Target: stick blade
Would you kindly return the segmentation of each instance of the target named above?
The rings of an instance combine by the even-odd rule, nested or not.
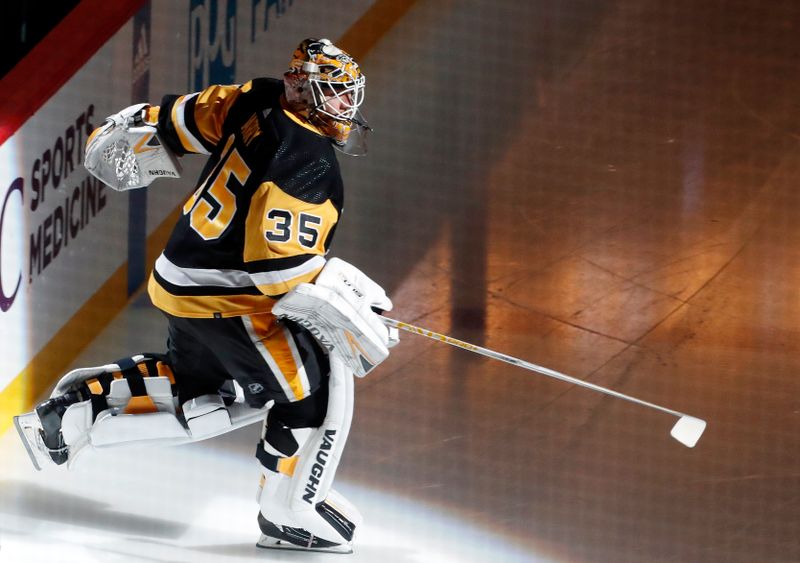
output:
[[[671,436],[689,448],[693,448],[701,437],[707,425],[706,421],[686,415],[684,415],[678,421],[671,430]]]

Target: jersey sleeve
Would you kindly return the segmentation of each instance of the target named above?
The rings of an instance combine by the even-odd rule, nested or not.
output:
[[[339,212],[330,199],[317,203],[304,201],[288,194],[272,181],[262,183],[252,199],[245,227],[244,262],[252,280],[262,293],[271,296],[282,295],[299,283],[312,281],[322,269],[326,261],[324,257],[339,217]]]
[[[158,128],[163,140],[173,152],[179,155],[190,153],[210,154],[223,137],[223,127],[232,107],[238,98],[252,87],[252,82],[241,85],[213,85],[199,92],[177,96],[169,95],[164,97],[157,113]]]

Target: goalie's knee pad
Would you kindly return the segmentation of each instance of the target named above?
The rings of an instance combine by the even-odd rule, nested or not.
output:
[[[271,535],[262,524],[262,530],[266,536],[298,545],[309,543],[309,547],[321,547],[313,545],[315,539],[334,544],[349,544],[362,520],[358,510],[331,487],[349,433],[353,407],[353,375],[336,356],[332,356],[327,405],[327,412],[321,426],[309,432],[293,457],[287,457],[281,452],[260,454],[259,459],[266,470],[262,478],[259,500],[260,519],[270,524]],[[282,531],[282,536],[275,538],[275,530]]]

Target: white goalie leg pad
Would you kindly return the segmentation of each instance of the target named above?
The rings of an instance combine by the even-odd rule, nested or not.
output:
[[[339,544],[348,544],[353,540],[353,531],[361,525],[362,518],[357,509],[340,494],[331,488],[348,436],[352,419],[354,383],[352,373],[341,359],[334,355],[330,357],[331,369],[329,388],[328,409],[324,422],[299,450],[297,464],[291,477],[281,474],[271,474],[267,476],[260,498],[260,508],[262,516],[276,525],[302,529],[316,537]]]
[[[353,266],[334,257],[328,261],[314,284],[298,284],[274,305],[272,311],[277,317],[288,319],[307,329],[329,353],[339,356],[353,374],[362,377],[387,358],[389,354],[388,346],[397,343],[397,330],[391,332],[372,309],[373,307],[386,311],[391,310],[392,304],[382,288]]]
[[[207,395],[198,398],[204,406],[201,411],[209,404],[221,403],[221,407],[199,413],[195,411],[185,425],[177,416],[167,412],[113,415],[110,411],[104,411],[98,416],[89,432],[89,442],[94,448],[99,449],[136,445],[149,446],[171,446],[201,441],[230,432],[247,425],[262,421],[269,409],[254,409],[242,403],[225,407],[218,395]]]
[[[169,412],[130,414],[116,414],[110,409],[99,414],[89,432],[89,443],[97,449],[131,445],[163,446],[168,445],[177,445],[205,440],[263,420],[268,408],[254,409],[244,404],[225,405],[223,399],[218,395],[204,395],[183,404],[183,421],[173,413]]]
[[[37,406],[35,410],[14,417],[15,426],[35,468],[40,471],[44,466],[55,464],[71,463],[84,446],[89,443],[88,432],[92,425],[93,416],[91,402],[87,400],[81,402],[77,391],[87,380],[120,370],[120,366],[115,363],[101,366],[75,369],[63,376],[55,386],[49,400]],[[45,433],[45,425],[39,416],[43,412],[47,418],[47,437]],[[136,362],[143,361],[144,355],[140,355],[130,358]],[[65,412],[59,415],[55,412],[60,409],[70,410],[69,415]],[[63,439],[65,432],[69,442]],[[45,410],[40,412],[40,408],[44,406]]]
[[[184,403],[182,408],[184,417],[190,434],[196,441],[203,437],[228,432],[232,424],[228,411],[221,396],[216,394],[200,396]]]
[[[87,445],[100,448],[147,443],[158,444],[185,443],[191,436],[179,421],[176,414],[170,380],[166,377],[145,377],[144,382],[148,397],[158,412],[138,413],[134,414],[126,412],[131,401],[132,397],[128,382],[124,379],[113,380],[110,384],[110,391],[106,398],[108,408],[98,413],[94,420],[91,401],[87,400],[69,406],[62,417],[62,434],[65,442],[70,448],[70,457],[74,459],[80,449]]]
[[[205,440],[263,420],[269,408],[254,409],[242,403],[226,406],[219,395],[207,395],[186,402],[183,420],[173,412],[163,411],[149,413],[125,414],[115,407],[103,411],[92,421],[92,406],[89,400],[70,405],[64,414],[62,421],[62,434],[70,452],[67,466],[72,466],[79,453],[85,452],[87,448],[100,451],[129,446],[175,446]],[[49,461],[46,456],[35,456],[34,465],[38,469]],[[29,451],[33,460],[35,455]]]
[[[136,445],[158,446],[183,444],[213,437],[263,420],[269,408],[254,409],[239,401],[227,406],[218,394],[202,396],[184,403],[182,413],[176,411],[171,379],[163,376],[143,377],[146,396],[133,397],[127,380],[123,378],[111,380],[105,400],[107,408],[95,414],[91,399],[70,403],[60,418],[60,434],[65,447],[57,451],[68,452],[66,463],[71,466],[80,453],[90,449],[100,450],[117,447]],[[51,455],[56,452],[43,442],[43,425],[36,410],[13,418],[16,428],[36,469],[64,461],[54,462]],[[75,370],[62,377],[51,395],[51,399],[72,393],[86,382],[103,375],[120,371],[120,366],[115,363],[102,366]],[[136,412],[133,399],[143,400],[154,412]],[[136,363],[146,360],[142,354],[130,358]]]
[[[132,398],[128,383],[125,379],[111,380],[108,395],[104,397],[108,408],[94,416],[92,401],[86,398],[86,383],[100,385],[90,380],[121,371],[120,364],[114,363],[101,366],[76,369],[63,376],[56,385],[47,402],[39,405],[34,411],[15,417],[15,425],[36,469],[52,464],[72,463],[87,445],[93,445],[93,439],[99,446],[114,441],[128,442],[137,434],[124,426],[131,415],[122,415]],[[169,417],[176,423],[174,399],[172,393],[171,382],[168,377],[158,376],[142,378],[149,406],[164,418]],[[168,424],[155,435],[172,437],[176,435],[175,424]],[[139,354],[126,359],[135,365],[155,358]],[[53,403],[65,400],[62,413],[55,416]],[[120,425],[120,429],[111,431],[106,418],[121,416],[110,425]],[[44,412],[47,418],[48,438],[45,437],[44,424],[39,417]],[[145,435],[152,436],[155,432],[145,429]],[[96,437],[91,436],[96,428]],[[45,442],[50,439],[50,446]]]

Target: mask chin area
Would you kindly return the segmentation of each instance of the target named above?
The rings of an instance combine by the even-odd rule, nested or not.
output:
[[[351,129],[349,134],[347,140],[342,143],[334,143],[335,148],[341,152],[350,156],[364,156],[367,152],[367,138],[372,131],[372,129],[363,117],[359,112],[352,121]]]

